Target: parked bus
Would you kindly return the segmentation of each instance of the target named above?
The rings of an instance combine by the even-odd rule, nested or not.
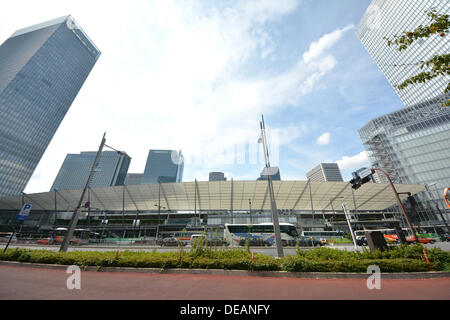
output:
[[[50,237],[42,239],[37,240],[37,244],[61,244],[68,229],[63,227],[58,227],[51,232]],[[88,244],[91,233],[90,229],[75,228],[70,244],[81,245]]]
[[[232,245],[238,244],[238,245],[247,239],[255,241],[259,241],[268,245],[274,245],[275,241],[275,237],[274,232],[273,223],[262,223],[258,224],[225,224],[224,234],[224,238]],[[295,241],[299,235],[296,228],[293,224],[285,223],[280,223],[280,228],[281,238],[282,242]]]
[[[329,242],[330,239],[341,238],[343,238],[346,234],[342,231],[302,231],[302,236],[308,237],[319,240],[323,243]]]

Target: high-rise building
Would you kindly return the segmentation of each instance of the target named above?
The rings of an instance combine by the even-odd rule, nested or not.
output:
[[[374,0],[371,4],[356,30],[357,35],[405,105],[405,108],[371,120],[358,131],[373,167],[379,167],[385,170],[395,183],[404,183],[434,185],[437,190],[442,190],[450,184],[450,113],[450,108],[441,107],[442,101],[450,98],[450,94],[443,93],[448,83],[448,77],[438,77],[427,82],[411,85],[400,91],[395,86],[414,75],[424,71],[416,64],[438,54],[448,53],[449,47],[448,36],[433,35],[429,38],[415,41],[410,47],[400,52],[393,47],[389,47],[383,37],[401,34],[405,31],[414,29],[420,25],[426,25],[431,22],[425,11],[434,8],[440,13],[450,14],[450,3],[446,0],[406,1],[394,0],[388,1]],[[439,192],[430,193],[431,200],[442,201]],[[383,175],[379,175],[379,181],[388,182]]]
[[[438,54],[449,53],[448,35],[444,38],[437,34],[414,41],[406,50],[398,51],[395,45],[388,46],[386,37],[390,37],[401,34],[406,31],[412,31],[420,25],[430,25],[430,19],[425,11],[435,8],[440,14],[450,14],[450,2],[446,0],[426,0],[416,1],[394,0],[373,0],[355,31],[357,35],[370,55],[374,60],[406,107],[418,105],[426,102],[433,104],[436,99],[442,101],[450,98],[450,92],[444,97],[444,90],[448,84],[448,77],[437,77],[424,83],[408,86],[401,90],[395,87],[407,79],[424,71],[420,68],[419,61],[426,61]]]
[[[96,157],[97,152],[82,152],[79,154],[68,154],[63,163],[52,186],[50,191],[57,190],[62,190],[83,189],[89,176],[91,169]],[[118,153],[114,151],[103,151],[99,159],[97,166],[94,170],[94,173],[89,185],[91,187],[102,187],[124,185],[125,180],[131,159],[125,152]]]
[[[274,167],[272,168],[276,168],[276,173],[271,176],[272,180],[279,181],[281,180],[280,173],[280,171],[278,167]],[[257,181],[262,180],[267,180],[267,176],[262,176],[262,175],[256,179]]]
[[[128,173],[125,179],[124,185],[138,185],[142,183],[141,181],[142,181],[143,174],[141,173]]]
[[[342,182],[343,180],[340,170],[337,164],[338,163],[321,163],[315,167],[307,173],[307,179],[313,181],[333,181]]]
[[[210,172],[209,175],[209,181],[225,181],[227,180],[223,172]]]
[[[141,180],[143,184],[152,184],[160,182],[162,183],[169,182],[182,182],[183,171],[184,167],[184,158],[180,150],[178,153],[176,150],[149,150],[149,152],[146,164],[143,175]]]
[[[0,47],[0,196],[17,194],[23,191],[51,140],[64,117],[100,55],[100,51],[88,37],[70,15],[16,31]]]

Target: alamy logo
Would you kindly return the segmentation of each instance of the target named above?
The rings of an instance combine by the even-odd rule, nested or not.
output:
[[[71,274],[68,278],[66,282],[67,289],[71,290],[76,289],[81,289],[81,271],[79,267],[75,265],[72,265],[67,268],[66,273]]]
[[[367,274],[371,274],[368,278],[366,284],[368,289],[370,290],[377,289],[377,290],[381,289],[381,272],[379,267],[375,265],[370,265],[367,270]]]

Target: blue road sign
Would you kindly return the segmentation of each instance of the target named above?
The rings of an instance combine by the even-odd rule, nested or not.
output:
[[[25,221],[30,213],[32,206],[32,204],[24,204],[24,205],[20,212],[16,217],[16,221],[17,220]]]

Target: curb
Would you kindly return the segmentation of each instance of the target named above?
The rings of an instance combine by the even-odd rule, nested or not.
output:
[[[237,270],[211,269],[192,269],[172,268],[168,269],[154,268],[109,267],[105,267],[99,268],[95,266],[88,266],[81,270],[85,271],[116,272],[145,273],[156,274],[199,274],[216,275],[239,276],[273,277],[284,278],[322,279],[366,279],[371,274],[363,273],[337,273],[315,272],[303,272],[273,271],[259,271]],[[450,272],[416,272],[394,273],[381,273],[381,277],[385,279],[427,279],[450,278]],[[68,266],[55,264],[45,264],[10,261],[0,261],[0,265],[6,265],[20,267],[30,267],[46,269],[59,269],[66,270]]]

